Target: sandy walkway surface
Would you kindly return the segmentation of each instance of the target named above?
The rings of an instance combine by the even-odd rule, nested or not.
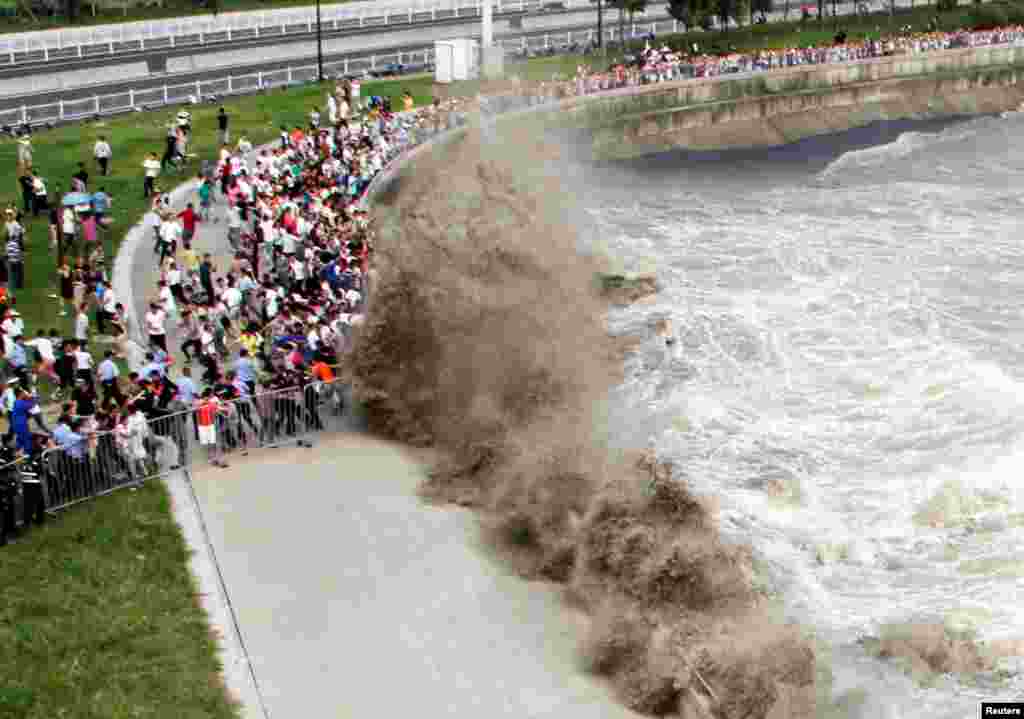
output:
[[[352,432],[320,440],[314,450],[295,448],[256,451],[247,459],[236,458],[230,470],[202,469],[193,478],[196,491],[270,718],[404,716],[609,718],[634,716],[613,702],[606,689],[580,673],[576,656],[578,626],[553,589],[508,575],[481,552],[474,516],[466,510],[426,506],[414,494],[423,472],[401,449]],[[245,717],[263,716],[249,695]]]

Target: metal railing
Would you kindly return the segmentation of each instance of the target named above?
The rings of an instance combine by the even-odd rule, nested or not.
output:
[[[339,430],[343,425],[344,408],[348,403],[348,389],[339,380],[329,383],[316,382],[221,403],[209,444],[198,424],[197,411],[191,408],[136,422],[129,420],[122,429],[95,432],[83,429],[76,435],[80,438],[63,447],[50,446],[34,461],[23,458],[0,468],[0,493],[4,486],[2,479],[12,472],[23,473],[28,469],[34,470],[25,479],[30,482],[35,474],[41,480],[44,512],[52,513],[123,488],[134,487],[178,469],[194,470],[238,453],[293,444],[311,446],[310,438],[321,432]],[[15,524],[25,524],[31,488],[26,483],[13,501]]]
[[[66,122],[185,103],[213,96],[219,97],[251,93],[316,81],[317,65],[304,57],[297,65],[269,71],[232,74],[226,69],[223,77],[179,83],[168,83],[139,90],[127,89],[115,92],[33,105],[26,104],[0,110],[0,125],[37,125]],[[375,71],[390,64],[415,64],[428,65],[434,61],[434,46],[429,45],[376,54],[346,57],[324,63],[325,74],[330,77]],[[568,49],[573,45],[588,45],[597,38],[594,27],[585,26],[577,29],[504,39],[497,41],[509,52],[540,52],[552,49]],[[673,20],[630,23],[626,27],[627,38],[634,39],[652,32],[659,34],[678,32],[678,22]],[[604,28],[606,40],[618,40],[619,29],[617,25]]]
[[[198,46],[268,37],[278,38],[313,33],[316,27],[316,17],[314,5],[303,8],[242,12],[124,23],[90,27],[47,30],[0,36],[0,67],[30,63],[103,57],[122,53]],[[321,28],[328,32],[408,25],[454,19],[479,17],[484,0],[365,0],[321,7]],[[494,14],[539,12],[553,5],[571,11],[594,11],[596,4],[588,0],[491,0]],[[879,12],[890,7],[890,0],[838,0],[843,14],[852,14],[864,8]],[[775,21],[786,14],[780,6],[767,16]],[[795,18],[799,16],[800,4],[793,0],[789,15]],[[895,0],[895,7],[912,7],[915,0]],[[615,24],[614,11],[608,10],[608,24]],[[662,13],[662,7],[652,7],[648,13]]]
[[[313,32],[316,26],[315,7],[309,6],[304,8],[231,13],[124,23],[82,28],[45,30],[0,37],[0,66],[60,59],[88,58],[125,52],[162,49],[246,40],[261,37],[279,37]],[[479,16],[484,0],[374,0],[321,6],[321,27],[327,31],[341,31],[372,27],[387,27]],[[540,11],[547,0],[491,0],[494,14]],[[567,10],[594,9],[590,0],[559,0]]]

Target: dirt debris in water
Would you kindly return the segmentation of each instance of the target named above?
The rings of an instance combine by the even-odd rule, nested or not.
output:
[[[524,575],[563,583],[570,598],[591,617],[582,655],[588,669],[609,679],[626,705],[645,714],[724,719],[796,719],[815,716],[815,653],[796,628],[769,621],[753,588],[750,552],[720,539],[713,505],[691,493],[678,469],[647,454],[612,452],[605,434],[608,390],[621,371],[621,344],[608,337],[603,319],[607,304],[593,278],[605,269],[600,261],[577,253],[577,238],[559,199],[566,195],[546,166],[558,153],[511,134],[482,154],[478,134],[470,132],[464,140],[417,163],[388,207],[379,208],[378,282],[369,316],[360,331],[352,373],[374,431],[403,441],[436,447],[443,457],[422,490],[427,498],[477,507],[499,551]]]

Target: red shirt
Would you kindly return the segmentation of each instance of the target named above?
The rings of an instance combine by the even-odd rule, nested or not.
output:
[[[177,215],[183,220],[183,225],[185,230],[194,233],[196,228],[197,216],[195,212],[190,208],[187,208]]]
[[[219,408],[219,403],[217,399],[211,398],[211,399],[202,401],[196,411],[197,423],[202,426],[208,426],[214,424],[216,415]]]

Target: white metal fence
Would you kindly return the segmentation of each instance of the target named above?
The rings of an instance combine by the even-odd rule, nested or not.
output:
[[[294,65],[275,70],[233,74],[227,68],[223,77],[179,83],[170,82],[144,89],[126,89],[111,93],[97,93],[92,96],[58,100],[43,104],[28,104],[0,109],[0,125],[9,125],[58,123],[185,103],[194,97],[198,99],[250,93],[315,81],[318,67],[308,58],[300,58]],[[379,70],[390,64],[427,65],[434,62],[434,47],[428,46],[365,56],[324,61],[324,73],[329,77]],[[592,44],[598,34],[594,28],[588,26],[571,30],[512,38],[498,39],[507,52],[565,50],[574,45]],[[650,33],[662,34],[679,31],[679,25],[673,20],[626,24],[626,38],[638,38]],[[618,39],[618,25],[609,23],[605,30],[606,40]]]
[[[29,32],[0,36],[0,67],[29,63],[102,57],[128,52],[197,46],[267,37],[281,37],[312,33],[316,26],[315,8],[309,6],[300,8],[229,13],[95,26]],[[321,5],[321,27],[328,32],[377,27],[382,28],[457,18],[478,17],[484,0],[358,0],[343,4]],[[520,12],[536,12],[559,5],[569,10],[592,11],[597,7],[592,0],[490,0],[495,13]],[[890,7],[890,0],[838,0],[843,15],[858,10],[858,6],[879,10]],[[771,19],[781,19],[784,0],[777,0],[775,13],[768,14]],[[791,0],[791,17],[798,17],[802,1]],[[916,0],[895,0],[895,7],[912,7]],[[650,8],[651,14],[663,14],[664,7],[658,3]],[[826,0],[826,10],[831,8],[831,0]],[[612,22],[613,11],[609,10],[608,19]]]
[[[0,65],[103,56],[122,52],[160,49],[309,33],[315,29],[316,19],[314,6],[304,8],[231,13],[97,26],[29,32],[0,37]],[[327,31],[379,27],[478,16],[484,0],[375,0],[321,6],[321,27]],[[549,0],[490,0],[495,13],[539,11]],[[591,0],[556,0],[569,9],[593,9]]]

